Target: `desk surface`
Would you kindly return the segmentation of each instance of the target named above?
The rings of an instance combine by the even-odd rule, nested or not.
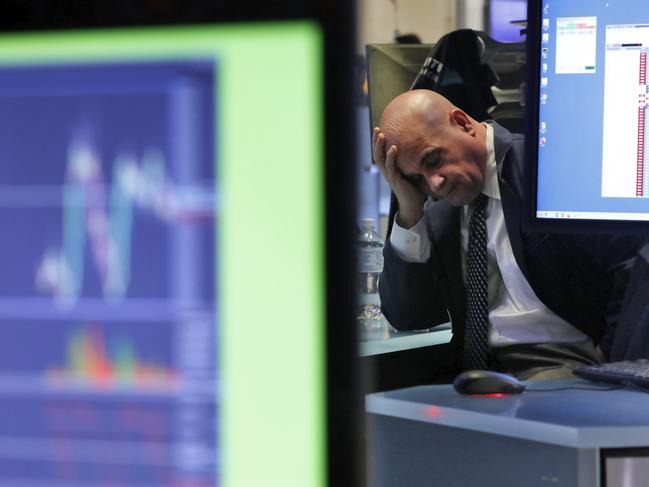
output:
[[[367,412],[417,421],[450,426],[576,448],[606,448],[647,446],[649,442],[649,393],[627,388],[610,390],[610,387],[576,379],[572,380],[529,382],[527,390],[521,394],[502,397],[464,396],[457,394],[451,385],[422,386],[368,395],[365,400]]]
[[[387,326],[379,333],[371,333],[361,334],[360,351],[360,356],[369,356],[437,345],[450,342],[451,336],[451,323],[436,326],[433,330],[424,332],[401,332]]]

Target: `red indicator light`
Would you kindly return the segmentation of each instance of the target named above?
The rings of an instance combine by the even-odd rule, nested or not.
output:
[[[492,393],[490,394],[475,394],[472,396],[483,397],[496,398],[505,397],[509,396],[509,394],[501,393]]]
[[[440,413],[440,409],[434,406],[429,406],[431,407],[427,408],[426,412],[429,417],[438,417]]]

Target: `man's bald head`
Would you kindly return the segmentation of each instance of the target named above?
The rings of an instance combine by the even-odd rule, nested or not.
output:
[[[452,110],[457,108],[445,98],[437,93],[430,90],[419,89],[406,92],[393,99],[386,107],[381,117],[380,126],[381,131],[385,134],[388,144],[397,142],[413,132],[413,128],[421,128],[425,126],[429,130],[437,131],[442,130],[449,121],[449,114]]]
[[[422,193],[446,200],[454,205],[460,206],[468,203],[479,194],[484,186],[487,155],[486,146],[486,126],[476,121],[441,95],[429,90],[413,90],[397,96],[384,110],[379,127],[376,132],[378,143],[393,154],[394,168],[404,179],[415,185]]]

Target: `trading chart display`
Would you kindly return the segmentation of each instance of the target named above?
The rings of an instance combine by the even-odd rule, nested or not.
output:
[[[320,32],[310,23],[240,25],[0,35],[0,487],[165,487],[240,487],[254,485],[324,485],[324,283]],[[295,186],[289,194],[276,190],[289,182]],[[250,469],[250,458],[264,460]]]
[[[647,109],[649,101],[649,88],[647,84],[647,53],[649,49],[649,24],[645,25],[608,25],[606,32],[606,55],[604,124],[602,196],[629,198],[649,198],[649,148],[647,144]]]
[[[187,61],[38,65],[0,68],[0,144],[4,157],[0,169],[0,226],[3,230],[0,252],[6,259],[0,284],[0,404],[0,479],[28,479],[35,482],[49,479],[80,484],[101,481],[118,485],[215,485],[217,478],[217,346],[215,305],[215,179],[214,152],[216,64],[213,59]]]

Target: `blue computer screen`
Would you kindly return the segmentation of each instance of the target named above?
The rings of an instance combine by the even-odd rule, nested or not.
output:
[[[0,285],[0,485],[33,485],[214,486],[218,483],[216,318],[214,212],[215,94],[217,66],[213,58],[172,61],[105,62],[57,64],[39,63],[0,67],[0,254],[3,258]]]
[[[649,147],[647,111],[649,104],[649,84],[646,78],[646,61],[649,50],[649,11],[644,0],[542,0],[539,18],[538,71],[538,138],[535,142],[538,156],[536,218],[649,221]]]
[[[524,27],[521,25],[527,17],[527,0],[491,0],[489,4],[489,33],[492,38],[501,42],[516,42],[525,40]]]

